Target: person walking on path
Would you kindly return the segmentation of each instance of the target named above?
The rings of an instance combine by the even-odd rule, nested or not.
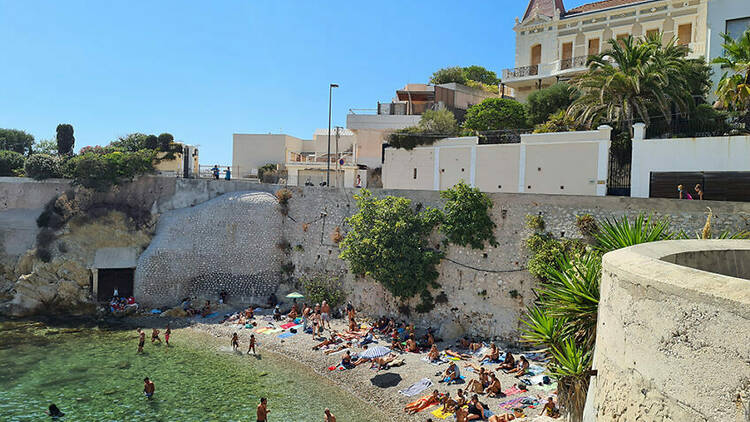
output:
[[[267,400],[264,396],[260,399],[260,403],[257,407],[257,422],[267,422],[268,420],[268,415],[271,411],[267,408]]]
[[[321,318],[323,326],[325,326],[327,322],[328,327],[329,331],[331,329],[330,322],[330,311],[331,313],[330,307],[326,301],[322,301],[321,312]]]

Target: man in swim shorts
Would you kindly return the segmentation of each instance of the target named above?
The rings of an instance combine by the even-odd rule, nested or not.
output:
[[[330,324],[330,320],[329,316],[330,312],[330,307],[326,301],[322,301],[321,312],[321,317],[322,325],[324,328],[326,324],[328,325],[328,329],[331,329]]]
[[[139,342],[138,346],[137,353],[143,353],[143,347],[145,343],[145,332],[144,332],[139,328],[138,327],[137,331],[139,335]]]
[[[324,422],[336,422],[336,418],[335,415],[332,414],[328,408],[327,407],[324,411],[325,417]]]
[[[248,349],[247,354],[250,354],[251,349],[254,355],[256,354],[255,347],[255,339],[254,334],[251,334],[250,339],[250,341]]]
[[[267,400],[264,396],[260,399],[260,403],[257,407],[257,422],[267,422],[268,418],[267,420],[268,415],[271,411],[267,408]]]
[[[155,391],[155,386],[153,382],[147,377],[145,378],[144,379],[144,394],[146,398],[151,399]]]

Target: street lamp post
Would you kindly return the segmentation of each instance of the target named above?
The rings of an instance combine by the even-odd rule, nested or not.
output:
[[[332,88],[338,88],[340,85],[332,83],[329,86],[329,104],[328,135],[327,158],[326,187],[330,187],[330,165],[331,143],[331,116],[332,94]]]

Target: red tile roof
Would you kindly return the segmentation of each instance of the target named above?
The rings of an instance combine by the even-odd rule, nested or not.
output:
[[[566,11],[566,15],[589,12],[599,10],[606,9],[614,7],[623,6],[636,3],[641,3],[647,0],[606,0],[585,4]]]

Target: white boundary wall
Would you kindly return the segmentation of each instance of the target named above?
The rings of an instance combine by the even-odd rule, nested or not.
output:
[[[644,127],[642,123],[636,123],[632,152],[631,183],[631,197],[649,197],[651,172],[685,172],[708,171],[750,171],[750,136],[739,136],[663,139],[643,139]]]

